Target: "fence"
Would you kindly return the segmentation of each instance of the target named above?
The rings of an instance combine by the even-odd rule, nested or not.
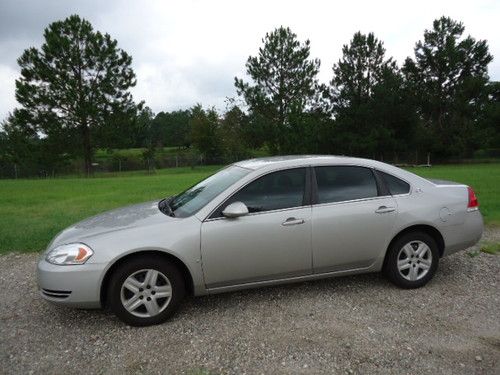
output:
[[[121,157],[114,155],[108,158],[96,158],[93,168],[94,174],[101,174],[132,171],[144,171],[144,173],[154,173],[158,169],[170,168],[193,167],[208,165],[224,165],[241,159],[224,156],[207,158],[195,153],[178,154],[158,156],[154,158],[132,157]],[[0,163],[0,179],[35,178],[50,178],[66,176],[71,177],[84,177],[83,162],[71,160],[61,164],[49,167],[42,165],[27,165],[12,163]],[[372,155],[359,155],[402,167],[417,166],[430,166],[434,164],[467,163],[490,162],[498,162],[498,158],[452,159],[435,157],[429,153],[413,151],[415,152]]]
[[[93,165],[93,172],[96,174],[101,174],[132,171],[143,171],[146,173],[154,173],[156,169],[190,167],[195,167],[205,165],[220,165],[229,163],[236,160],[230,160],[226,157],[218,157],[206,158],[199,154],[181,155],[172,155],[153,158],[113,157],[106,159],[96,159]],[[72,176],[84,176],[83,162],[72,160],[62,164],[47,166],[35,164],[0,163],[0,179],[33,178],[51,178],[65,176],[71,177]]]

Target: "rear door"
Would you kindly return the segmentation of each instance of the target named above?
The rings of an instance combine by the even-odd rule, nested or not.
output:
[[[378,181],[372,169],[360,166],[322,166],[313,168],[316,182],[315,201],[312,210],[312,235],[313,269],[314,273],[320,273],[369,267],[387,246],[390,240],[392,231],[397,215],[397,206],[395,200]]]

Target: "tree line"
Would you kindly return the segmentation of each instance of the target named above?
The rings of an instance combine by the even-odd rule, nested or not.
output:
[[[356,32],[350,41],[342,47],[342,56],[332,67],[331,81],[326,84],[318,80],[321,60],[310,57],[310,40],[301,40],[290,28],[280,27],[266,34],[256,56],[249,57],[246,63],[246,77],[233,79],[237,96],[227,99],[225,112],[195,104],[192,108],[154,114],[145,102],[135,103],[129,91],[136,83],[131,58],[110,35],[95,31],[89,22],[76,15],[49,25],[44,33],[45,43],[39,48],[28,48],[18,60],[22,75],[16,81],[16,98],[19,105],[4,122],[0,137],[0,163],[13,163],[56,168],[69,159],[82,159],[86,173],[91,174],[94,151],[98,148],[110,149],[144,147],[144,158],[154,159],[156,150],[161,147],[195,150],[207,160],[231,161],[251,156],[256,149],[268,154],[326,153],[393,159],[410,152],[430,153],[442,159],[470,157],[477,149],[496,149],[500,147],[500,83],[489,81],[487,66],[493,60],[486,41],[466,36],[463,24],[447,17],[438,18],[415,45],[414,54],[400,66],[388,55],[383,42],[372,33]]]

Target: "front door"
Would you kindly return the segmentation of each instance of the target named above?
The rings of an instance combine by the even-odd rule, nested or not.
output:
[[[311,247],[311,207],[308,202],[306,168],[295,168],[270,173],[258,178],[241,189],[224,203],[218,212],[203,223],[201,231],[201,249],[204,275],[207,288],[213,288],[311,274],[312,270]],[[225,218],[220,213],[224,207],[236,200],[245,203],[249,210],[249,214],[238,218]]]

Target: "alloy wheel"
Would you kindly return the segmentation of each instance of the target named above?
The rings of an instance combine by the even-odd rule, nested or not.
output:
[[[398,254],[397,261],[397,267],[401,276],[407,280],[412,281],[416,281],[422,279],[429,271],[432,265],[432,252],[429,246],[422,241],[416,240],[408,243],[401,248]]]
[[[143,269],[133,273],[125,279],[122,286],[120,295],[122,304],[128,312],[137,317],[146,318],[154,317],[164,311],[171,301],[172,293],[172,286],[169,279],[160,271],[152,269]]]

